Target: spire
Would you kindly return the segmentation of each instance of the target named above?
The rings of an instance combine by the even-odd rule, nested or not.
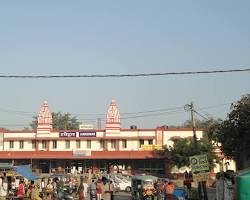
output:
[[[37,131],[41,129],[45,130],[48,129],[46,130],[51,130],[52,128],[52,115],[49,109],[48,102],[46,101],[44,101],[43,105],[42,105],[40,110],[38,114],[38,120],[37,118],[38,122]]]
[[[115,100],[112,100],[108,109],[107,115],[106,118],[106,129],[120,129],[120,115],[119,110],[117,104]]]

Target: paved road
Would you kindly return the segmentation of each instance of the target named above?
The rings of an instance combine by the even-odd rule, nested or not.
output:
[[[118,192],[120,193],[116,193],[114,197],[114,200],[131,200],[131,196],[130,193],[122,192]],[[207,188],[208,200],[215,200],[216,198],[216,190],[213,188]]]
[[[114,198],[114,200],[131,200],[131,194],[130,193],[122,192],[118,192],[120,193],[115,193]]]

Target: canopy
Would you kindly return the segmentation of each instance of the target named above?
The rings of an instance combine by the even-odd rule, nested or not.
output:
[[[33,173],[31,167],[30,169],[30,165],[23,165],[21,166],[15,166],[13,167],[15,172],[30,180],[34,180],[40,178],[34,174]]]

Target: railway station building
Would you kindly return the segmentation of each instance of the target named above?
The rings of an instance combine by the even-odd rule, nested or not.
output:
[[[122,128],[119,110],[116,102],[112,100],[108,108],[106,119],[106,124],[105,129],[96,130],[92,129],[66,130],[54,130],[52,126],[52,115],[46,100],[42,105],[38,114],[38,121],[36,131],[18,130],[8,131],[4,129],[0,129],[0,163],[10,163],[14,165],[23,165],[30,164],[32,168],[42,173],[53,173],[61,171],[66,173],[74,171],[80,173],[87,172],[89,169],[106,171],[110,170],[112,165],[112,170],[119,170],[128,173],[135,171],[147,171],[151,173],[157,173],[162,174],[166,173],[167,166],[167,158],[156,153],[156,150],[162,149],[166,145],[172,145],[172,139],[176,137],[184,138],[193,136],[193,129],[185,128],[169,128],[165,126],[148,129],[138,128],[135,126],[128,128]],[[196,133],[198,139],[202,137],[202,130],[197,128]]]

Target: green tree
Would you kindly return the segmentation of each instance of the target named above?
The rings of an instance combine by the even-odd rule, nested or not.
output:
[[[53,129],[58,130],[77,130],[79,129],[79,125],[80,123],[76,117],[72,117],[70,113],[64,113],[58,112],[56,113],[52,112]],[[34,116],[33,119],[34,119],[30,125],[30,127],[33,129],[31,130],[36,130],[37,126],[37,116]]]
[[[220,124],[219,129],[216,135],[216,138],[219,143],[221,143],[221,148],[224,154],[229,157],[236,159],[237,168],[240,169],[244,167],[244,163],[247,155],[250,150],[250,144],[249,146],[250,138],[250,94],[244,96],[239,100],[231,105],[230,113],[228,115],[227,119]]]
[[[197,145],[195,146],[193,139],[189,138],[178,138],[180,139],[175,139],[173,140],[174,144],[168,148],[168,155],[171,167],[172,166],[177,166],[178,168],[186,166],[189,166],[189,157],[194,155],[205,154],[207,155],[209,163],[210,163],[210,168],[212,168],[216,159],[216,156],[214,152],[214,147],[212,143],[206,138],[202,138],[201,140],[197,141]]]

